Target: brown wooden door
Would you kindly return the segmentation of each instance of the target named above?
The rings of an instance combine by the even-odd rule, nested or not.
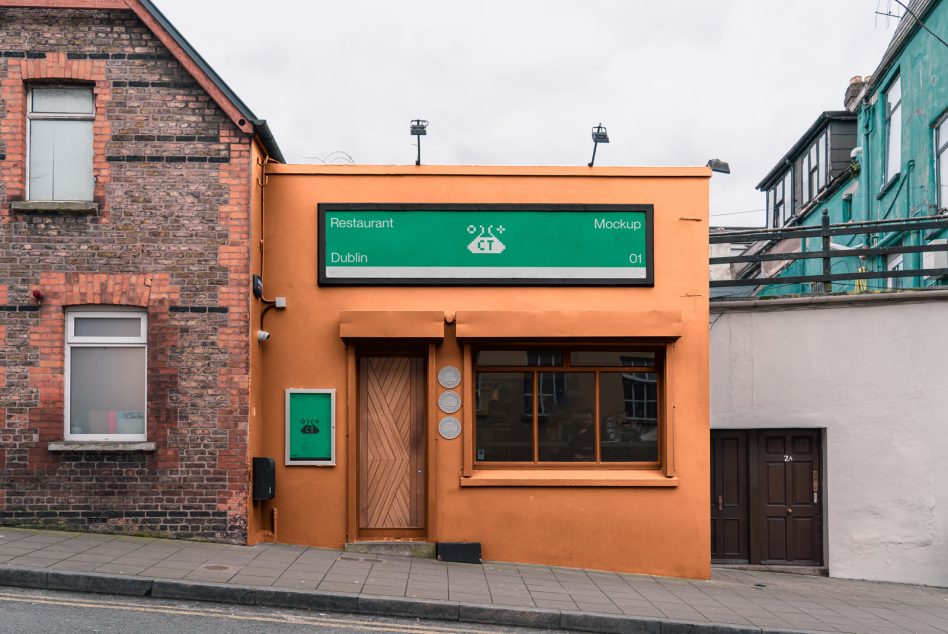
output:
[[[425,519],[425,462],[424,457],[425,435],[425,387],[423,358],[407,356],[366,356],[359,359],[359,414],[358,517],[360,538],[402,538],[424,537]]]
[[[755,558],[765,564],[822,565],[822,527],[820,489],[821,457],[820,430],[759,430],[756,459],[760,544]]]
[[[742,430],[711,430],[711,555],[713,563],[747,563],[750,556],[748,519],[749,515],[748,492],[747,432]]]

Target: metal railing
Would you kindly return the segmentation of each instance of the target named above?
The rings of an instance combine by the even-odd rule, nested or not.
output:
[[[740,242],[776,242],[796,238],[820,238],[820,250],[773,253],[764,249],[760,252],[744,255],[713,257],[709,259],[710,264],[758,263],[772,261],[791,261],[817,259],[822,260],[822,273],[814,275],[781,275],[709,281],[711,288],[780,285],[815,284],[818,292],[831,293],[833,282],[914,277],[931,277],[948,276],[948,268],[925,268],[871,271],[865,270],[841,273],[832,273],[832,260],[853,257],[882,256],[896,254],[948,251],[948,243],[935,243],[874,247],[836,248],[832,247],[832,236],[865,235],[868,245],[873,235],[911,231],[948,229],[948,214],[885,220],[829,224],[828,212],[823,212],[820,226],[796,226],[784,228],[711,233],[710,244],[726,244]]]

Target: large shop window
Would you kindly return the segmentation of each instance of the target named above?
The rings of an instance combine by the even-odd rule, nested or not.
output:
[[[77,309],[68,311],[66,315],[65,384],[65,440],[116,441],[137,441],[146,439],[146,315],[141,311]]]
[[[94,186],[93,163],[93,123],[95,115],[93,90],[87,86],[57,86],[37,85],[29,88],[27,105],[28,133],[28,199],[34,201],[92,201]]]
[[[656,350],[641,350],[483,349],[475,352],[475,464],[483,466],[504,465],[509,466],[552,465],[573,466],[632,464],[653,467],[658,465],[661,436],[661,353]]]

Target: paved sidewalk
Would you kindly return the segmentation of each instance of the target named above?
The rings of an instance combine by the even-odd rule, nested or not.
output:
[[[511,563],[463,564],[273,544],[243,546],[83,533],[0,528],[0,585],[93,591],[380,614],[607,632],[717,632],[770,631],[861,632],[874,633],[921,632],[948,634],[948,589],[723,569],[715,569],[710,582]]]

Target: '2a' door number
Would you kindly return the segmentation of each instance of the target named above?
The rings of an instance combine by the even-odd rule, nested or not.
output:
[[[792,456],[790,455],[784,455],[783,458],[784,458],[784,462],[792,462],[793,460]]]

